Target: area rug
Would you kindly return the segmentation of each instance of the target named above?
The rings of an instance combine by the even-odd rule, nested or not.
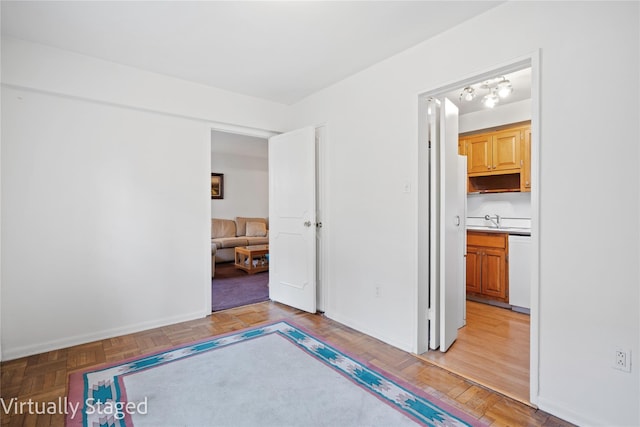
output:
[[[68,406],[79,405],[79,412],[67,415],[67,426],[137,426],[417,426],[460,426],[481,425],[478,421],[424,392],[358,360],[315,337],[300,327],[287,322],[279,322],[217,337],[155,354],[70,376]]]
[[[213,312],[235,307],[266,301],[269,299],[269,291],[268,287],[269,277],[269,272],[263,272],[250,275],[243,271],[235,268],[233,263],[223,263],[216,265],[216,272],[212,282],[212,310]]]

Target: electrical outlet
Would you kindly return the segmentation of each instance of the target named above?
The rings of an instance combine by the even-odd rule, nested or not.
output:
[[[380,298],[382,293],[382,290],[380,285],[376,285],[375,290],[375,296],[378,298]]]
[[[615,352],[614,364],[613,368],[626,372],[631,372],[631,361],[630,356],[631,358],[630,350],[616,349]]]

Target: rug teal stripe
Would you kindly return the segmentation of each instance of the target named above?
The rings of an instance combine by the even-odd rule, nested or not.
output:
[[[285,335],[309,353],[350,378],[355,382],[387,401],[401,411],[408,413],[428,426],[443,425],[458,425],[469,426],[472,425],[447,412],[435,405],[385,377],[345,354],[312,336],[290,325],[290,330],[286,331]]]
[[[126,427],[127,423],[122,412],[113,413],[114,408],[126,404],[122,400],[123,392],[120,388],[120,380],[122,376],[149,369],[174,361],[212,351],[249,340],[253,340],[269,334],[278,334],[326,365],[339,372],[356,384],[420,423],[429,426],[469,426],[480,423],[464,420],[465,416],[458,416],[442,408],[435,403],[403,386],[290,323],[280,322],[273,324],[229,334],[193,344],[168,350],[161,353],[82,374],[85,402],[83,409],[82,420],[84,426]],[[90,397],[101,403],[109,410],[101,412],[86,404]]]

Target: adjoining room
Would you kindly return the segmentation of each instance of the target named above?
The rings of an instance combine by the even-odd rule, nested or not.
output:
[[[268,283],[269,279],[268,264],[268,148],[267,139],[213,130],[211,134],[211,164],[212,184],[211,207],[212,271],[212,312],[268,300]]]

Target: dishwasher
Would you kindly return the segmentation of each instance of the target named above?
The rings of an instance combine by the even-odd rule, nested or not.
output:
[[[531,236],[509,235],[509,303],[514,311],[524,312],[528,314],[530,310],[531,276]]]

